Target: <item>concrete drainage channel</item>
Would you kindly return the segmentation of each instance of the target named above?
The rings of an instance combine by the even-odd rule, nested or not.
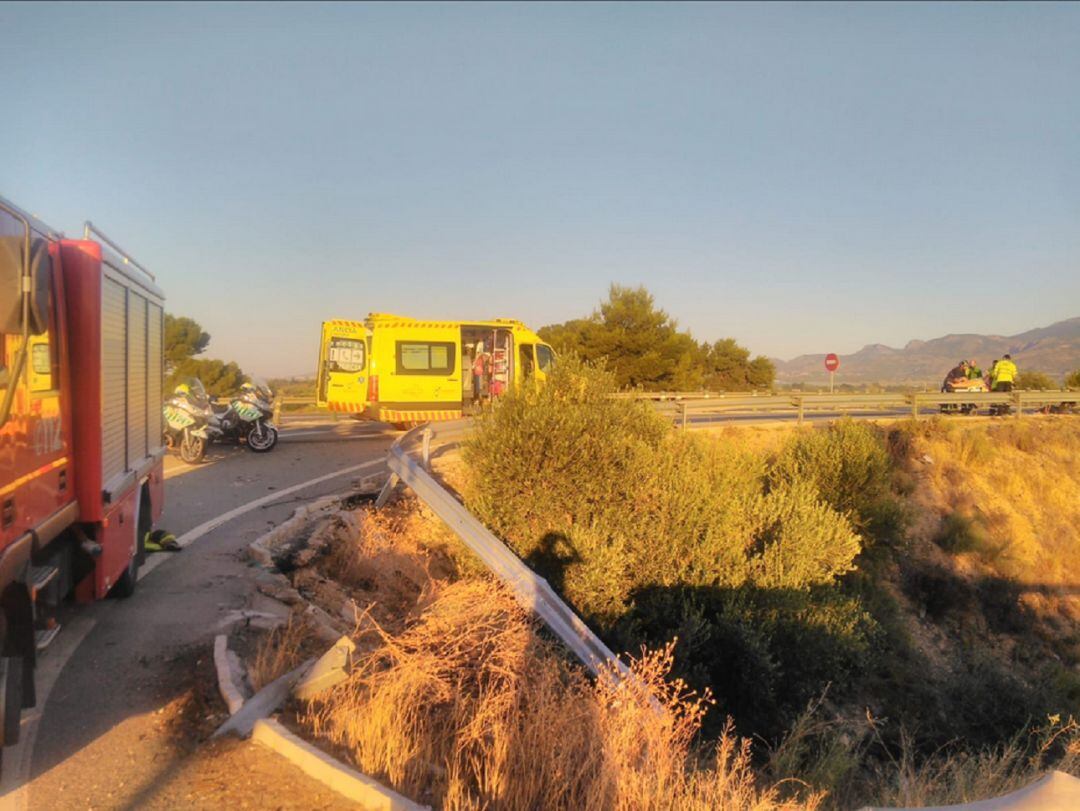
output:
[[[220,692],[231,716],[212,736],[232,734],[253,741],[276,752],[314,779],[366,809],[396,811],[430,811],[429,807],[414,802],[336,759],[300,738],[272,717],[290,696],[306,701],[346,679],[350,670],[355,646],[338,621],[314,603],[307,601],[277,568],[283,555],[302,565],[317,556],[328,541],[335,521],[359,529],[346,505],[352,499],[370,500],[366,493],[325,497],[296,510],[291,518],[250,544],[250,555],[264,567],[256,585],[264,600],[251,610],[236,612],[229,623],[242,622],[267,631],[282,624],[297,608],[312,625],[318,638],[330,645],[323,655],[306,661],[251,695],[241,658],[228,647],[228,637],[224,632],[215,638],[214,661]],[[342,622],[356,621],[356,614],[349,618],[343,610]]]

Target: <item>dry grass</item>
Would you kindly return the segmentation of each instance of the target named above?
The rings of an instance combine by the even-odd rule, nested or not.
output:
[[[327,553],[317,564],[322,575],[344,586],[360,608],[368,611],[373,619],[384,628],[398,629],[433,599],[443,585],[457,576],[457,564],[451,556],[446,527],[420,509],[414,498],[403,498],[381,511],[365,508],[354,513],[359,532],[347,526],[338,532]],[[336,606],[323,606],[335,614]]]
[[[593,683],[537,635],[535,625],[506,591],[488,581],[472,579],[444,587],[410,628],[396,635],[379,630],[382,645],[362,662],[348,681],[311,709],[306,720],[316,735],[345,748],[363,771],[382,777],[405,794],[443,808],[705,809],[710,808],[766,809],[782,807],[779,788],[759,788],[751,767],[748,742],[738,740],[730,727],[707,757],[693,745],[708,698],[690,695],[682,684],[665,681],[671,662],[671,649],[645,656],[633,666],[639,680],[621,685],[606,676]],[[814,794],[786,807],[815,807],[822,798]],[[665,708],[657,713],[650,695]]]
[[[306,651],[311,639],[311,630],[305,620],[293,614],[285,624],[272,630],[263,636],[256,647],[255,653],[247,668],[248,679],[252,687],[256,692],[299,665],[309,656]]]
[[[971,522],[985,542],[971,554],[972,561],[990,565],[998,573],[1023,582],[1054,586],[1080,584],[1080,549],[1075,542],[1080,520],[1080,422],[1071,417],[1041,417],[1015,422],[930,425],[917,431],[915,457],[929,456],[934,463],[920,466],[912,499],[918,511],[913,536],[932,539],[948,516],[958,514]]]
[[[874,781],[877,785],[875,804],[910,807],[967,803],[999,796],[1029,785],[1051,768],[1074,775],[1080,774],[1080,726],[1071,718],[1063,722],[1058,716],[1049,718],[1045,727],[1027,733],[1036,740],[1028,740],[1026,735],[1018,736],[999,746],[973,752],[944,750],[929,758],[918,757],[914,741],[903,735],[899,755],[879,768]]]

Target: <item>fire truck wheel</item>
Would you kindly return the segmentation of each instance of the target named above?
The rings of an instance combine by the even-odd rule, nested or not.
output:
[[[16,743],[19,737],[22,703],[24,667],[22,657],[0,657],[0,705],[0,731],[3,737],[1,745],[6,746]]]
[[[132,596],[137,588],[139,563],[145,556],[145,537],[152,529],[151,517],[148,512],[140,508],[135,528],[136,534],[134,552],[128,566],[112,588],[110,595],[117,598],[123,599]]]

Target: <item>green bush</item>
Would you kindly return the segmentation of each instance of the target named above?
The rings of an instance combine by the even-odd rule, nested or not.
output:
[[[613,639],[619,646],[632,648],[641,643],[657,645],[677,636],[675,674],[697,691],[709,687],[718,703],[706,720],[706,733],[716,733],[728,714],[735,718],[742,731],[776,739],[809,701],[831,685],[838,690],[848,689],[867,663],[879,631],[859,602],[832,588],[798,589],[767,589],[745,586],[734,589],[699,588],[645,589],[635,593],[633,610],[622,621]]]
[[[769,477],[774,486],[804,483],[813,485],[824,501],[846,516],[855,527],[879,537],[894,533],[899,529],[903,518],[897,501],[891,493],[893,466],[884,438],[879,429],[867,424],[844,419],[830,424],[825,430],[807,429],[799,432],[783,447],[771,467]]]
[[[668,430],[664,420],[644,403],[609,399],[615,388],[611,376],[603,370],[564,357],[545,385],[508,395],[477,421],[477,430],[462,452],[471,475],[466,495],[470,508],[485,520],[489,527],[512,543],[522,558],[540,551],[540,543],[550,532],[566,536],[571,528],[583,525],[618,534],[632,522],[633,499],[650,475],[649,463]]]
[[[1025,390],[1055,390],[1059,388],[1058,384],[1048,375],[1039,371],[1027,370],[1018,373],[1014,383],[1015,388]]]
[[[959,513],[951,513],[944,518],[940,530],[934,538],[935,543],[945,551],[953,554],[980,551],[986,548],[987,542],[985,530],[971,518]]]
[[[643,586],[706,586],[730,588],[749,583],[764,587],[799,589],[830,582],[850,569],[859,549],[859,538],[846,518],[827,505],[812,486],[797,482],[766,488],[766,468],[759,456],[704,436],[678,432],[643,404],[609,398],[614,383],[604,371],[569,359],[559,365],[545,386],[506,396],[484,419],[463,453],[470,472],[465,494],[468,506],[590,619],[606,628],[627,609],[630,591]]]
[[[817,490],[808,482],[798,482],[775,488],[760,502],[759,515],[762,522],[756,534],[761,545],[760,552],[750,559],[749,580],[759,587],[797,589],[813,585],[829,585],[838,576],[852,570],[854,558],[860,552],[860,540],[845,517],[823,502]]]
[[[1080,389],[1080,368],[1067,376],[1064,380],[1064,387],[1071,389]]]

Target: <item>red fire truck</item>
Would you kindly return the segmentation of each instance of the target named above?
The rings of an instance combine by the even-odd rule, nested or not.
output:
[[[135,588],[145,537],[161,513],[163,501],[162,384],[163,295],[152,276],[88,222],[83,239],[68,239],[0,197],[0,577],[0,743],[7,745],[17,741],[21,709],[35,706],[34,673],[36,655],[60,630],[55,615],[63,600],[90,601],[110,595],[129,596]]]

